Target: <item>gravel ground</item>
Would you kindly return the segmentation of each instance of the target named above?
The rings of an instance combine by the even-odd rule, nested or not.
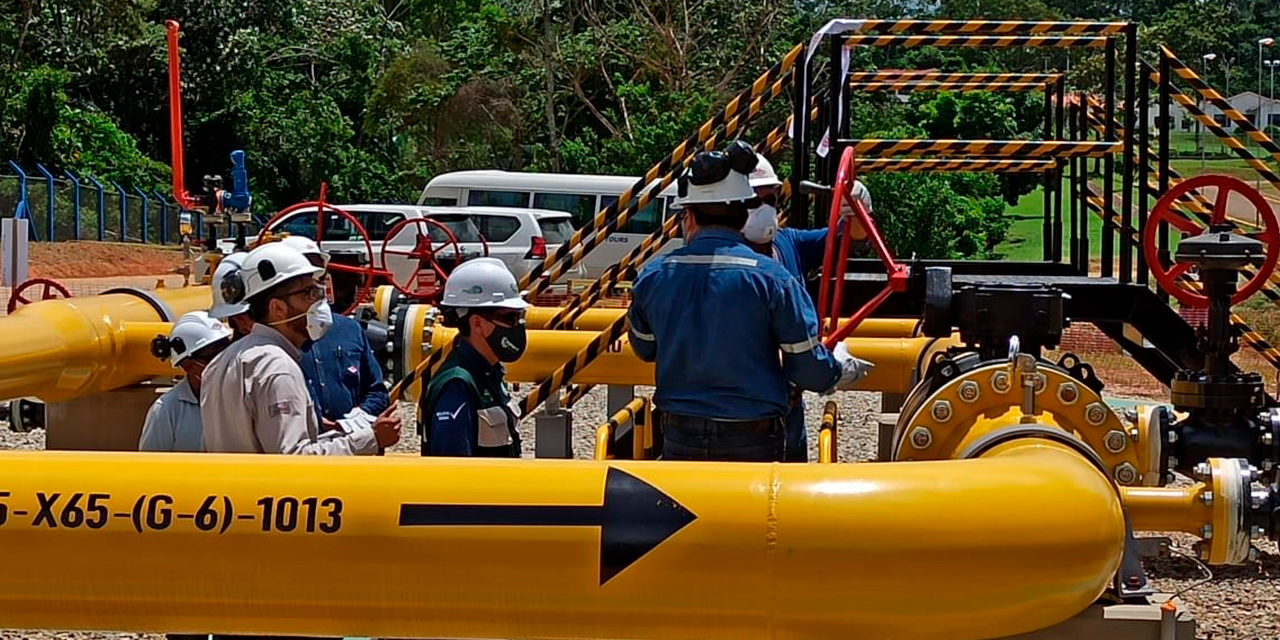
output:
[[[1204,571],[1196,562],[1176,553],[1192,555],[1193,536],[1174,534],[1174,556],[1153,561],[1147,569],[1159,592],[1186,591],[1181,597],[1197,621],[1200,640],[1275,640],[1280,637],[1280,588],[1272,581],[1280,575],[1280,556],[1274,543],[1263,543],[1260,547],[1264,554],[1260,561],[1237,567],[1216,568],[1210,581],[1203,583]],[[865,461],[875,459],[879,393],[837,393],[842,419],[839,435],[841,461]],[[605,390],[597,387],[574,408],[574,447],[577,458],[589,458],[593,449],[594,428],[605,420]],[[163,637],[155,635],[65,632],[0,631],[0,640],[30,638],[42,640],[112,640],[135,639],[159,640]],[[0,422],[0,449],[42,450],[44,442],[43,433],[18,434],[8,431],[6,424]],[[806,394],[807,424],[818,425],[826,398]],[[520,427],[526,456],[533,456],[533,419],[528,419]],[[416,453],[417,447],[411,427],[407,427],[405,440],[391,450],[395,453]],[[817,460],[815,426],[810,426],[810,459]],[[410,405],[402,405],[403,415],[408,426],[416,409]],[[650,389],[640,388],[638,392],[648,394]]]

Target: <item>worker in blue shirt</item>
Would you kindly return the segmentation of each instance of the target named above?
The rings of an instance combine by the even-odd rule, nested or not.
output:
[[[372,426],[374,421],[390,404],[381,369],[361,325],[355,320],[339,314],[332,314],[332,327],[321,338],[302,346],[300,364],[311,398],[320,417],[321,437],[349,434]],[[299,251],[316,267],[327,268],[328,257],[313,240],[302,236],[289,236],[280,241]],[[317,281],[322,285],[327,285],[327,272]]]
[[[778,262],[751,249],[740,232],[756,199],[747,176],[757,163],[751,146],[737,141],[725,151],[699,153],[679,182],[677,205],[686,245],[648,263],[634,281],[628,314],[631,347],[640,359],[656,363],[654,401],[662,415],[663,459],[742,461],[781,461],[785,459],[784,418],[790,410],[789,385],[821,392],[854,387],[872,365],[850,356],[842,343],[832,352],[820,344],[815,309],[800,283]]]
[[[751,210],[742,231],[744,238],[759,253],[773,257],[803,284],[823,266],[828,228],[809,229],[779,228],[777,206],[779,190],[782,184],[770,162],[762,156],[758,156],[756,168],[752,171],[749,181],[760,203]],[[808,458],[807,433],[802,393],[794,388],[791,395],[792,406],[787,418],[787,462],[806,462]],[[864,254],[870,249],[865,230],[855,221],[853,232],[855,254]],[[869,192],[862,182],[855,180],[852,196],[862,202],[869,214],[873,210]]]
[[[503,363],[515,362],[524,352],[527,342],[524,314],[529,305],[520,295],[515,278],[500,259],[486,257],[468,260],[454,269],[447,280],[440,307],[444,325],[458,330],[451,351],[423,391],[420,411],[423,456],[520,457],[521,445],[517,429],[517,411],[505,383]]]

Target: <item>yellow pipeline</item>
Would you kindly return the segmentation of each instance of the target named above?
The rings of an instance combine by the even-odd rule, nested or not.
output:
[[[839,418],[838,405],[833,401],[828,401],[824,407],[819,433],[819,463],[828,464],[836,462],[838,455],[838,442],[837,433]]]
[[[394,637],[685,640],[823,640],[845,636],[902,640],[972,640],[1025,633],[1058,623],[1087,608],[1109,584],[1121,555],[1125,523],[1112,485],[1083,458],[1056,444],[1026,441],[1003,445],[977,460],[887,464],[816,465],[449,459],[377,459],[199,454],[0,453],[0,479],[7,522],[0,526],[0,548],[24,550],[0,555],[0,628]],[[474,518],[507,524],[463,525]],[[926,581],[930,591],[923,606],[919,586]]]
[[[1204,525],[1211,524],[1214,516],[1211,497],[1206,499],[1203,494],[1213,494],[1202,482],[1190,487],[1173,488],[1123,487],[1121,493],[1125,506],[1131,511],[1133,529],[1141,531],[1175,531],[1201,535]]]
[[[955,343],[950,339],[912,338],[852,338],[845,341],[851,353],[876,364],[859,388],[868,391],[906,392],[911,386],[916,372],[932,353],[946,348]],[[516,382],[541,382],[597,337],[594,333],[586,331],[535,331],[529,331],[527,350],[519,360],[507,365],[506,379]],[[612,348],[574,376],[573,381],[579,384],[653,385],[653,364],[640,361],[631,350],[628,337],[624,337]],[[432,330],[432,351],[452,343],[457,331],[436,325]],[[418,357],[405,368],[411,370],[421,359],[421,349],[408,349],[407,353]]]
[[[110,294],[39,302],[21,308],[0,321],[0,398],[35,396],[47,402],[65,401],[79,396],[124,387],[156,376],[172,374],[173,369],[149,354],[149,342],[159,333],[167,333],[169,327],[157,311],[141,298],[126,294]],[[165,303],[176,317],[187,312],[210,307],[209,287],[157,289],[153,294]]]

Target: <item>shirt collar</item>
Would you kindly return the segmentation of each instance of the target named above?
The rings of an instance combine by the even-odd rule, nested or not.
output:
[[[256,335],[269,342],[282,348],[295,360],[299,360],[301,356],[299,349],[280,332],[273,327],[262,323],[255,323],[250,335]]]
[[[691,244],[697,244],[705,242],[713,242],[720,244],[727,242],[730,243],[745,243],[745,239],[741,233],[726,228],[712,227],[709,227],[698,230],[693,239]]]
[[[199,405],[199,399],[194,392],[189,383],[189,379],[185,377],[175,385],[175,392],[179,400],[191,404]]]
[[[501,376],[504,371],[502,363],[489,364],[481,354],[468,342],[459,337],[455,346],[458,352],[460,362],[464,368],[476,373]]]

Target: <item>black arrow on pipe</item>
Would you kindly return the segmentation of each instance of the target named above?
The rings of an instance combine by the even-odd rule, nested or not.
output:
[[[600,527],[600,586],[608,581],[696,519],[696,515],[658,489],[634,476],[615,468],[609,468],[606,475],[602,505],[489,505],[467,504],[401,504],[399,526],[571,526]]]

